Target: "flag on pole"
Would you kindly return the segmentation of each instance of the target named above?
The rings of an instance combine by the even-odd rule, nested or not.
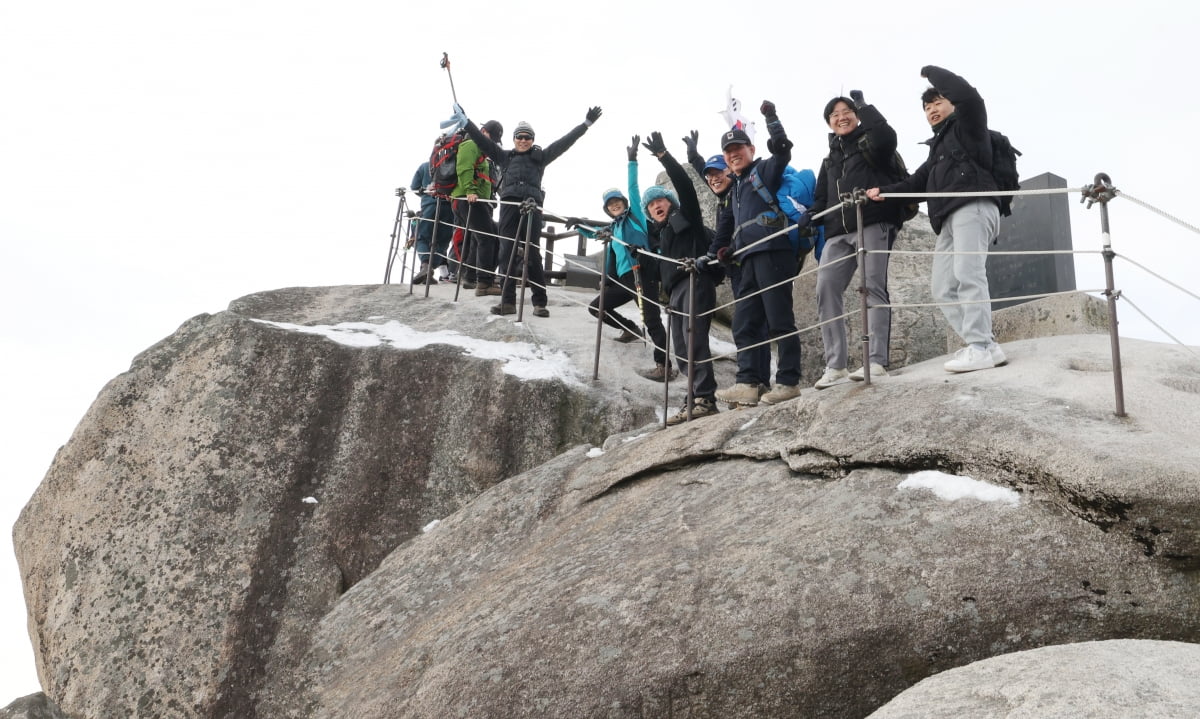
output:
[[[744,131],[753,144],[756,130],[754,122],[750,121],[741,114],[741,102],[732,96],[732,85],[730,85],[727,94],[727,102],[725,110],[719,112],[725,119],[729,129],[740,129]]]

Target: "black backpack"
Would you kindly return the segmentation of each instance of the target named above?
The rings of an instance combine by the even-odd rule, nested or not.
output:
[[[989,129],[989,133],[992,146],[992,166],[990,171],[1000,191],[1014,191],[1020,189],[1017,167],[1017,159],[1022,153],[1013,146],[1008,138],[1000,132]],[[1012,196],[1002,196],[998,198],[1000,202],[1000,215],[1005,216],[1011,216]]]
[[[876,170],[882,169],[884,174],[891,183],[900,182],[910,177],[910,173],[907,169],[903,159],[898,151],[894,151],[887,168],[878,168],[872,161],[872,154],[869,141],[869,135],[865,134],[858,141],[858,148],[867,163]],[[919,202],[908,202],[903,205],[900,219],[901,225],[915,217],[919,210]]]
[[[432,178],[431,187],[435,194],[448,195],[457,185],[458,180],[457,167],[457,154],[458,148],[466,137],[465,131],[459,131],[453,134],[441,136],[436,143],[429,163],[429,167]]]

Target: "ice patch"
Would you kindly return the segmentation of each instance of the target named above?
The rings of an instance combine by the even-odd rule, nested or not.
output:
[[[930,489],[941,499],[952,501],[964,498],[971,498],[988,502],[999,502],[1015,506],[1019,503],[1019,493],[1011,489],[1001,487],[965,476],[953,475],[931,470],[911,474],[897,485],[897,489]]]
[[[459,347],[469,356],[503,362],[503,371],[522,380],[557,379],[572,384],[581,384],[568,357],[563,351],[540,348],[526,342],[497,342],[470,337],[453,330],[442,330],[431,332],[418,331],[393,320],[380,324],[361,322],[306,326],[257,319],[253,321],[291,331],[320,335],[340,344],[357,347],[373,347],[382,345],[405,350],[417,349],[433,344],[441,344]]]

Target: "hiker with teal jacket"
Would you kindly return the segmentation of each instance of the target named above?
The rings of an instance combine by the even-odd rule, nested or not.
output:
[[[610,188],[602,197],[604,212],[611,218],[611,223],[598,223],[571,217],[568,224],[577,228],[585,237],[593,238],[597,235],[593,229],[607,225],[613,233],[605,254],[605,271],[607,278],[601,293],[589,304],[589,311],[593,317],[599,316],[602,298],[604,310],[603,323],[622,332],[615,341],[626,343],[642,339],[644,335],[640,326],[644,325],[653,343],[654,369],[637,372],[643,377],[660,382],[666,379],[669,369],[666,359],[666,334],[657,302],[659,297],[658,267],[651,257],[639,254],[638,250],[651,249],[644,210],[631,202],[618,188]],[[640,138],[635,135],[628,149],[628,197],[640,198],[637,155]],[[629,319],[614,310],[632,300],[638,304],[641,323]]]

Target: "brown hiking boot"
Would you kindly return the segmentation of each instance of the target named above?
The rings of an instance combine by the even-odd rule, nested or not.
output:
[[[717,414],[719,410],[714,399],[696,397],[692,409],[692,420]],[[674,415],[666,419],[667,426],[673,426],[687,421],[687,409],[686,405]]]
[[[664,382],[668,377],[668,367],[664,364],[657,364],[653,369],[640,371],[638,373],[641,377],[658,382]],[[678,376],[678,371],[673,368],[669,368],[669,378],[673,380]]]
[[[628,343],[640,340],[642,337],[640,333],[633,333],[626,329],[622,329],[621,335],[613,339],[620,343]]]
[[[533,316],[545,318],[550,316],[549,309],[545,306],[534,306],[532,310]]]
[[[516,308],[515,304],[503,303],[491,307],[490,312],[496,315],[507,315],[516,314]]]

